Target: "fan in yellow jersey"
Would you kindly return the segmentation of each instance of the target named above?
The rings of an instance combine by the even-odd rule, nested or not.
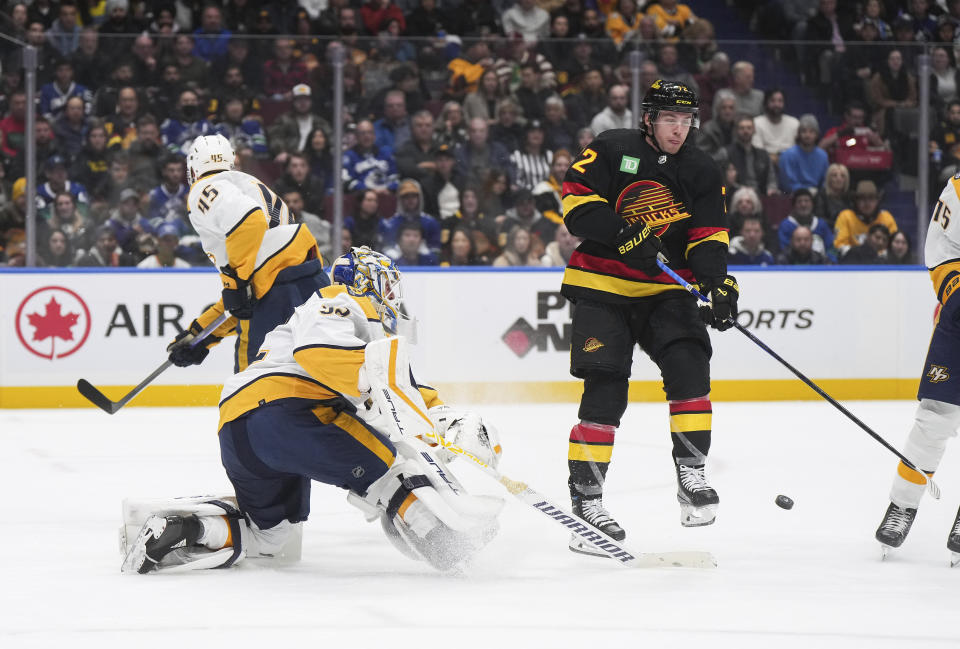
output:
[[[421,558],[442,571],[461,564],[492,539],[502,499],[467,495],[441,457],[425,460],[426,445],[393,425],[391,414],[369,405],[377,400],[372,386],[385,385],[383,374],[389,375],[391,389],[403,382],[401,399],[416,399],[433,422],[433,430],[492,466],[499,462],[500,447],[495,430],[474,413],[460,412],[442,404],[433,388],[417,384],[400,351],[403,338],[393,336],[402,317],[400,274],[392,260],[367,248],[355,248],[333,264],[334,285],[320,290],[295,310],[290,319],[267,335],[254,363],[228,380],[221,395],[219,436],[222,463],[235,490],[239,511],[219,501],[223,516],[209,515],[208,510],[170,515],[160,512],[149,518],[124,561],[124,571],[144,573],[169,567],[224,567],[243,557],[275,554],[286,542],[294,526],[309,515],[311,479],[349,490],[348,500],[372,518],[379,517],[390,540],[408,556]],[[389,362],[375,362],[378,349],[390,349]]]
[[[234,372],[242,371],[252,361],[265,335],[288,318],[295,307],[301,304],[315,291],[329,284],[315,240],[305,225],[293,222],[287,207],[279,197],[256,177],[234,170],[235,154],[228,140],[220,135],[198,137],[194,142],[187,159],[188,177],[191,187],[188,198],[190,220],[208,257],[220,271],[223,288],[221,299],[199,316],[167,348],[171,362],[182,367],[201,363],[214,345],[227,335],[237,334]],[[189,346],[196,335],[226,311],[232,316],[197,346]]]
[[[918,392],[919,405],[903,454],[919,469],[931,477],[941,461],[948,439],[955,436],[960,425],[960,290],[960,196],[960,173],[947,183],[939,198],[928,228],[924,256],[940,306],[925,362]],[[886,549],[899,547],[904,541],[912,525],[927,482],[925,476],[900,462],[892,486],[889,506],[875,537]],[[954,563],[960,561],[960,510],[948,535],[948,547],[954,554]]]

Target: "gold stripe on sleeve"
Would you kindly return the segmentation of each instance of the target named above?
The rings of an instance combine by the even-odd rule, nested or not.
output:
[[[356,397],[360,396],[358,385],[359,371],[364,362],[364,347],[351,348],[317,345],[301,347],[294,351],[294,360],[314,378],[330,388],[340,393]]]

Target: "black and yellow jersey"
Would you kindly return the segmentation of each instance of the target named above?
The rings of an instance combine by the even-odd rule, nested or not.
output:
[[[254,362],[227,380],[221,394],[219,427],[262,405],[286,399],[298,399],[321,403],[345,400],[360,409],[368,396],[362,393],[360,371],[364,364],[366,343],[387,337],[373,303],[368,298],[351,296],[342,284],[323,288],[298,307],[288,321],[267,334]],[[428,386],[417,385],[428,407],[441,404],[436,391]]]
[[[564,274],[562,292],[569,299],[588,298],[603,302],[623,303],[669,291],[684,290],[667,275],[650,276],[623,263],[613,242],[623,226],[642,220],[661,238],[670,266],[688,281],[725,276],[729,240],[722,174],[717,164],[704,151],[687,144],[675,155],[662,154],[650,145],[639,130],[616,129],[605,131],[583,150],[567,172],[562,188],[564,221],[570,232],[584,240],[571,257]]]

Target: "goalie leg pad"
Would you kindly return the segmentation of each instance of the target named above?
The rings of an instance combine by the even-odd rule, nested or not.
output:
[[[245,554],[242,529],[244,525],[243,516],[234,506],[224,501],[213,500],[183,507],[188,512],[174,513],[159,511],[149,516],[128,549],[122,565],[122,572],[144,574],[158,570],[175,571],[220,568],[227,568],[243,558]]]
[[[422,472],[420,463],[412,460],[398,460],[383,477],[373,484],[365,496],[352,493],[347,500],[362,509],[370,520],[376,511],[389,540],[403,553],[414,558],[422,558],[439,570],[446,571],[469,559],[496,535],[497,527],[495,516],[500,506],[492,507],[484,502],[485,512],[492,515],[473,519],[456,511],[438,491],[433,482],[433,477]],[[453,498],[466,503],[470,497],[464,493]]]

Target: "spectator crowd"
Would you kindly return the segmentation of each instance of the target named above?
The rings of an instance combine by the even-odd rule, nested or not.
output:
[[[779,88],[756,89],[754,63],[732,58],[719,47],[711,22],[697,14],[711,0],[683,3],[672,0],[303,0],[208,2],[35,0],[0,2],[4,33],[35,46],[38,54],[36,106],[27,106],[20,46],[0,40],[0,265],[25,264],[27,136],[36,141],[38,264],[55,267],[96,266],[185,267],[208,264],[186,212],[185,155],[196,136],[217,133],[229,138],[238,154],[238,167],[267,183],[315,237],[326,260],[333,258],[333,190],[339,182],[345,191],[343,245],[369,245],[407,266],[563,266],[579,242],[562,224],[562,178],[577,153],[604,130],[632,126],[630,52],[641,52],[641,92],[657,78],[683,81],[701,95],[701,124],[694,141],[724,169],[731,228],[730,261],[735,264],[916,263],[910,242],[882,201],[904,144],[897,127],[918,104],[912,50],[894,45],[910,19],[912,42],[925,37],[932,44],[934,93],[944,119],[930,139],[930,155],[938,174],[960,171],[960,76],[955,69],[954,38],[960,34],[960,0],[940,4],[926,0],[842,2],[836,0],[733,2],[758,30],[800,13],[783,39],[831,41],[831,49],[789,48],[813,87],[842,87],[842,123],[823,132],[814,114],[791,115],[789,95]],[[344,150],[333,151],[333,45],[344,51]],[[36,114],[35,133],[24,133],[27,110]],[[342,178],[334,177],[334,155],[342,156]]]

